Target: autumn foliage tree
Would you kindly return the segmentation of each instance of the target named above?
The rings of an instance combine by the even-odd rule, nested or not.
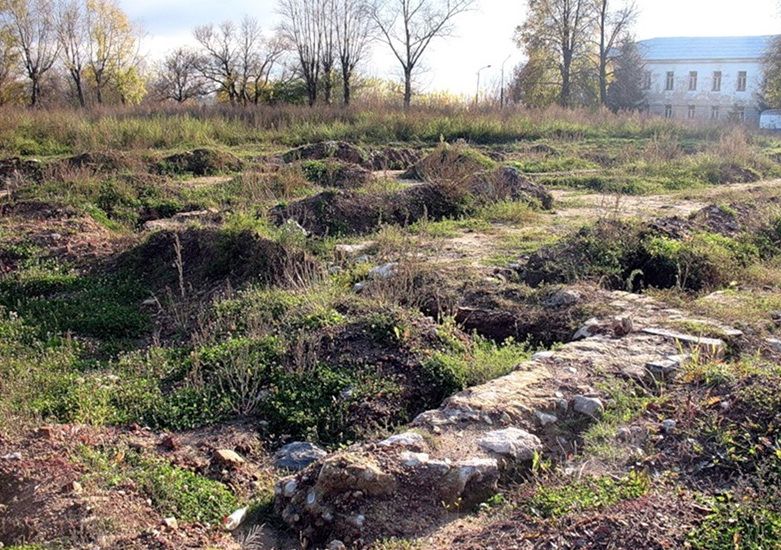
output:
[[[87,44],[87,72],[93,83],[97,102],[100,104],[104,102],[107,88],[113,87],[122,103],[139,103],[145,93],[145,83],[140,71],[139,38],[137,30],[115,0],[86,0],[86,21],[88,37]]]
[[[13,42],[13,48],[18,56],[26,77],[29,81],[29,102],[31,106],[37,106],[41,100],[43,79],[53,67],[58,58],[59,48],[54,25],[55,7],[54,0],[5,0],[0,11],[0,22],[4,28],[9,29]]]
[[[554,60],[558,68],[558,102],[563,106],[570,106],[573,102],[574,88],[577,84],[574,77],[574,68],[583,63],[589,54],[589,47],[593,29],[594,13],[592,0],[529,0],[529,17],[516,31],[516,39],[519,45],[526,50],[528,54],[533,53],[539,57],[544,56]]]

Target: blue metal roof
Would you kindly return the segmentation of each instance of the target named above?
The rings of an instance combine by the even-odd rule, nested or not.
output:
[[[657,38],[646,40],[639,42],[639,49],[647,61],[677,60],[746,59],[761,59],[765,54],[775,36],[771,35],[764,36],[722,37],[679,37]]]

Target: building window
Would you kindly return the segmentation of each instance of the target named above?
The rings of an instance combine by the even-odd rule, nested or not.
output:
[[[649,90],[651,89],[652,81],[652,76],[650,71],[645,71],[643,77],[643,90]]]
[[[697,90],[698,78],[698,73],[695,71],[691,71],[689,74],[689,91],[695,91]]]
[[[665,112],[664,116],[668,119],[672,118],[673,114],[673,109],[672,105],[665,105]]]
[[[674,88],[674,72],[671,71],[666,73],[666,83],[665,90],[668,91],[672,91]]]
[[[736,120],[740,122],[744,122],[745,120],[745,108],[741,107],[737,107],[735,111],[735,116]]]
[[[711,109],[711,120],[715,120],[714,121],[719,119],[720,110],[719,106],[712,106]]]
[[[737,87],[737,91],[741,92],[746,91],[747,85],[747,72],[745,71],[738,72]]]
[[[722,75],[721,71],[715,71],[713,74],[713,82],[712,91],[716,92],[720,92],[721,90]]]
[[[690,119],[694,119],[696,114],[696,106],[692,105],[689,105],[688,108],[688,118]]]

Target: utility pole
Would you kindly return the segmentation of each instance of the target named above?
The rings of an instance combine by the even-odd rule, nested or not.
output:
[[[480,81],[480,76],[482,71],[484,70],[492,67],[493,66],[489,64],[481,68],[477,71],[477,82],[475,98],[475,105],[476,107],[479,103]]]
[[[505,65],[512,55],[513,54],[509,54],[502,63],[501,68],[501,77],[500,100],[500,108],[503,109],[505,105]]]

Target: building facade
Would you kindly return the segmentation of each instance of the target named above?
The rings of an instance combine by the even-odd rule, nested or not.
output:
[[[643,85],[648,110],[653,114],[669,118],[697,120],[734,120],[757,124],[760,116],[759,93],[763,78],[763,59],[774,37],[770,36],[730,37],[657,38],[639,42],[640,52],[646,61]]]

